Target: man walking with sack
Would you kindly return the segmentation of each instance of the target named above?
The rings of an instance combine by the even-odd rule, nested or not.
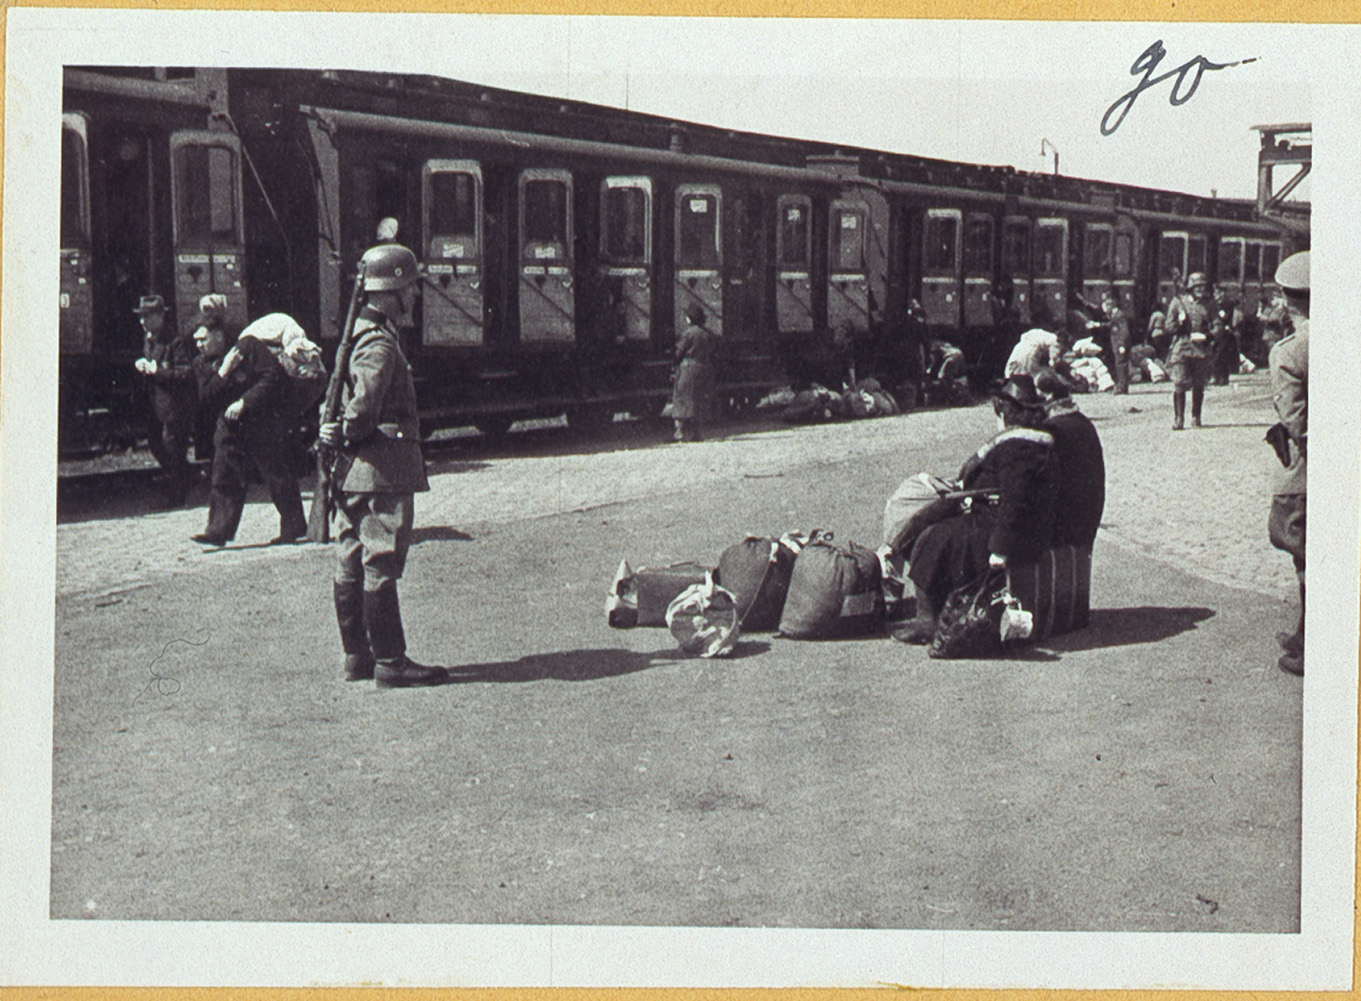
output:
[[[1308,386],[1309,270],[1309,251],[1287,257],[1277,269],[1276,282],[1284,291],[1286,305],[1294,330],[1271,348],[1269,360],[1273,399],[1280,422],[1267,434],[1286,468],[1274,490],[1268,524],[1269,537],[1274,546],[1292,555],[1297,575],[1300,599],[1300,613],[1294,633],[1279,632],[1277,638],[1284,652],[1277,663],[1281,670],[1300,676],[1304,673],[1305,537]]]
[[[415,492],[429,490],[420,443],[416,396],[410,366],[400,347],[398,327],[410,326],[421,271],[414,253],[394,242],[370,248],[361,259],[364,301],[356,320],[347,370],[343,374],[340,419],[321,424],[319,440],[340,455],[333,474],[339,559],[332,592],[345,656],[345,680],[375,679],[379,687],[405,687],[441,684],[449,679],[444,668],[423,666],[408,658],[397,589],[411,541]]]

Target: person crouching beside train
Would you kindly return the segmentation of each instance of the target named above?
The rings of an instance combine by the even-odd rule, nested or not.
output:
[[[192,366],[194,348],[190,337],[180,334],[167,318],[165,304],[161,296],[152,294],[141,298],[136,312],[145,334],[143,355],[133,365],[146,381],[155,423],[148,436],[150,449],[165,473],[165,504],[170,507],[182,506],[194,476],[187,455],[195,414]]]
[[[348,682],[373,678],[380,687],[403,687],[441,684],[449,679],[444,668],[424,666],[408,658],[397,584],[403,572],[411,540],[414,515],[414,493],[429,490],[422,456],[416,394],[410,366],[400,347],[398,328],[411,325],[420,272],[415,255],[403,245],[387,244],[370,248],[361,259],[365,300],[353,330],[353,346],[342,385],[340,419],[321,423],[319,441],[344,457],[334,474],[339,562],[333,585],[334,604],[344,653],[344,677]]]
[[[677,341],[675,355],[678,363],[672,401],[672,410],[676,441],[700,441],[703,436],[703,422],[711,406],[716,375],[714,362],[718,347],[717,336],[705,327],[706,314],[699,304],[691,304],[685,311],[687,326]]]
[[[927,644],[934,638],[939,613],[951,591],[982,576],[988,569],[1004,569],[1008,564],[1035,561],[1052,543],[1060,472],[1053,436],[1042,427],[1048,415],[1031,377],[1023,374],[1010,377],[993,396],[999,432],[966,461],[957,478],[962,490],[995,490],[995,501],[976,496],[965,512],[927,526],[912,545],[908,575],[916,591],[916,617],[893,631],[893,638],[906,643]]]
[[[258,468],[280,517],[280,531],[270,544],[294,543],[305,534],[307,526],[297,482],[288,466],[282,446],[285,411],[289,389],[287,375],[267,347],[252,338],[245,338],[228,348],[224,325],[201,325],[194,333],[200,353],[193,363],[201,409],[216,417],[208,526],[191,540],[208,546],[221,547],[235,536],[245,504],[251,465]]]

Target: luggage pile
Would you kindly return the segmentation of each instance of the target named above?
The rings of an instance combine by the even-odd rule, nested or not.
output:
[[[771,394],[758,403],[758,409],[777,410],[783,419],[791,423],[816,423],[840,420],[894,415],[902,411],[892,395],[885,391],[877,380],[868,378],[846,388],[839,393],[818,384],[798,393],[786,388]]]
[[[885,618],[885,578],[879,554],[853,542],[839,543],[829,531],[817,530],[808,533],[792,532],[779,537],[750,535],[724,550],[715,566],[686,562],[634,570],[626,559],[621,562],[606,599],[607,624],[621,628],[666,625],[687,652],[706,658],[730,653],[740,633],[771,632],[793,639],[837,638],[881,632]]]

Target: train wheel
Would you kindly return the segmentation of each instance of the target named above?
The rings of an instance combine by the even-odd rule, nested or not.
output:
[[[513,419],[507,416],[497,415],[490,415],[478,419],[475,423],[475,427],[487,438],[493,440],[503,439],[508,433],[510,428],[513,423]]]
[[[590,435],[597,435],[605,432],[612,426],[614,415],[613,405],[603,404],[584,404],[569,409],[567,413],[568,425],[574,430]]]

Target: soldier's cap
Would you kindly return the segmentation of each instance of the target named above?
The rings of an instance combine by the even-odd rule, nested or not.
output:
[[[1310,251],[1303,251],[1287,257],[1279,266],[1275,275],[1275,282],[1287,291],[1304,292],[1310,291]]]
[[[162,296],[158,295],[149,295],[141,297],[137,308],[133,311],[135,315],[145,315],[155,313],[164,313],[166,308]]]
[[[1211,286],[1211,282],[1205,273],[1197,272],[1191,274],[1187,280],[1187,287],[1193,289],[1200,286]]]

